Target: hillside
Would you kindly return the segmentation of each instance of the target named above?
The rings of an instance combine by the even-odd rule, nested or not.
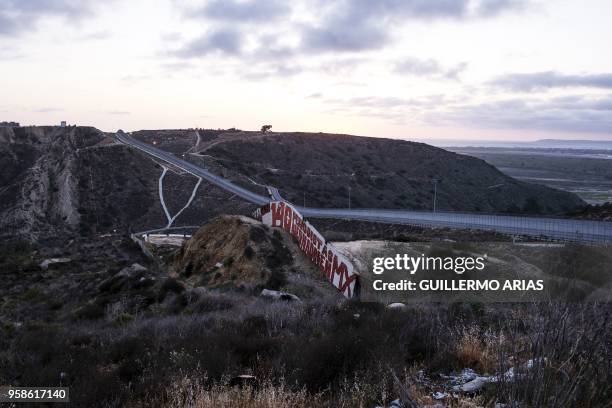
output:
[[[163,228],[167,223],[159,198],[159,179],[163,168],[149,156],[114,142],[111,137],[92,127],[21,127],[23,128],[0,128],[0,236],[5,237],[23,236],[33,238],[96,234],[106,232]],[[191,205],[175,221],[181,225],[199,225],[215,216],[225,212],[248,213],[253,210],[249,204],[236,200],[228,200],[229,193],[203,182],[198,194]],[[163,191],[169,211],[174,214],[184,206],[197,182],[193,176],[170,169],[164,178]]]
[[[0,383],[16,386],[59,383],[70,388],[71,405],[87,407],[177,407],[196,400],[191,406],[227,406],[260,407],[400,406],[390,402],[405,394],[416,401],[414,406],[493,406],[488,402],[521,400],[521,406],[555,406],[559,397],[571,401],[571,406],[609,406],[610,362],[610,303],[538,303],[423,303],[392,306],[376,302],[347,302],[305,262],[293,238],[280,229],[267,228],[255,220],[237,216],[222,216],[205,225],[175,253],[153,249],[168,256],[149,260],[127,236],[113,233],[96,239],[78,238],[65,242],[0,244],[0,350]],[[578,262],[582,274],[599,284],[592,288],[604,289],[609,276],[600,274],[611,258],[604,248],[557,245],[534,247],[511,244],[496,253],[495,261],[510,265],[530,266],[533,273],[574,274]],[[398,253],[446,251],[479,251],[483,248],[463,243],[404,243],[363,241],[344,244],[358,259],[371,244]],[[289,292],[279,298],[262,295],[263,288],[276,288]],[[397,387],[399,375],[408,386]],[[591,288],[579,281],[575,288]]]
[[[190,160],[251,190],[266,195],[266,185],[276,186],[285,198],[300,205],[327,207],[348,207],[350,199],[352,208],[365,207],[430,210],[433,205],[434,186],[432,180],[437,177],[437,209],[453,211],[514,212],[557,214],[580,208],[584,203],[575,195],[511,179],[481,160],[453,153],[423,144],[404,141],[339,135],[294,133],[264,135],[260,133],[229,130],[165,130],[136,132],[133,136]],[[160,201],[160,176],[164,173],[161,188],[170,215],[178,213],[188,201],[197,182],[196,178],[140,152],[117,143],[110,136],[92,127],[23,127],[0,129],[0,225],[3,237],[26,236],[31,238],[99,234],[116,231],[138,231],[165,227],[168,222]],[[173,225],[199,225],[221,214],[250,214],[255,207],[208,183],[202,181],[190,206],[182,212]]]
[[[200,144],[197,156],[190,153],[189,158],[218,172],[225,172],[246,185],[260,184],[278,187],[285,198],[300,205],[304,203],[304,192],[307,206],[328,207],[349,207],[349,189],[352,208],[383,208],[429,210],[433,209],[434,187],[433,179],[438,179],[437,192],[437,210],[454,211],[497,212],[560,214],[584,205],[583,201],[573,194],[542,186],[519,181],[505,175],[482,160],[454,153],[424,144],[398,140],[326,134],[298,133],[278,133],[265,136],[255,132],[240,132],[232,134],[226,132]],[[152,140],[141,135],[142,140]]]
[[[243,290],[255,288],[255,294],[263,288],[277,290],[281,289],[310,298],[314,293],[319,297],[331,294],[339,296],[338,292],[325,281],[321,273],[303,253],[295,240],[281,229],[272,229],[258,221],[242,216],[222,216],[214,219],[200,228],[175,254],[171,268],[177,276],[194,286],[203,285],[212,289],[225,289],[240,286]]]

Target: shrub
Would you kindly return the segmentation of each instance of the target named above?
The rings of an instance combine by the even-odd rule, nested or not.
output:
[[[214,295],[206,295],[197,301],[190,310],[197,313],[205,313],[209,312],[226,310],[231,309],[234,305],[233,301],[229,297],[218,295]]]
[[[266,282],[265,287],[269,289],[278,290],[287,284],[287,278],[284,272],[280,268],[272,269],[270,276]]]
[[[105,316],[105,307],[97,303],[90,303],[85,305],[78,309],[76,313],[76,317],[80,319],[87,319],[91,320],[95,319],[99,319]]]
[[[176,294],[182,293],[186,288],[177,280],[173,278],[168,278],[163,281],[160,287],[158,294],[158,301],[163,301],[168,293],[168,292],[172,292]]]
[[[234,261],[234,258],[231,256],[227,258],[223,261],[223,266],[226,267],[231,267]]]
[[[255,254],[255,253],[252,247],[248,245],[247,245],[244,250],[244,256],[248,259],[252,259]]]
[[[22,298],[23,300],[30,301],[38,301],[44,298],[44,294],[37,288],[33,287],[29,287],[27,291],[23,293]]]

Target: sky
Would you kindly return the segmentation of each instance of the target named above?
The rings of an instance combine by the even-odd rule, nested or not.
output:
[[[194,127],[256,129],[270,123],[275,131],[310,131],[411,139],[473,139],[526,141],[544,138],[612,140],[612,55],[610,51],[612,4],[609,0],[291,0],[186,0],[0,0],[0,119],[40,125],[66,122],[94,126],[104,131]]]

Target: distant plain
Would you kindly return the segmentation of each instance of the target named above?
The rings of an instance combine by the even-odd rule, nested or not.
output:
[[[523,181],[542,185],[575,193],[590,204],[597,205],[607,202],[612,202],[612,150],[606,150],[535,148],[497,147],[446,147],[446,149],[459,153],[479,158],[496,167],[504,173],[512,177]]]

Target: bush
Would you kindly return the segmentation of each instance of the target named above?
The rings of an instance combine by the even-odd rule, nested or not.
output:
[[[276,268],[272,270],[270,276],[266,282],[265,285],[266,288],[275,290],[279,290],[287,284],[287,278],[285,274],[281,269]]]
[[[163,281],[160,287],[158,294],[158,301],[163,301],[168,293],[171,292],[177,294],[181,293],[186,289],[179,281],[174,278],[168,278]]]
[[[96,303],[90,303],[83,306],[76,312],[76,317],[80,319],[89,319],[87,320],[99,319],[105,316],[105,310],[104,306]]]
[[[252,247],[248,245],[247,245],[244,250],[244,255],[246,259],[252,259],[255,254],[255,253]]]

